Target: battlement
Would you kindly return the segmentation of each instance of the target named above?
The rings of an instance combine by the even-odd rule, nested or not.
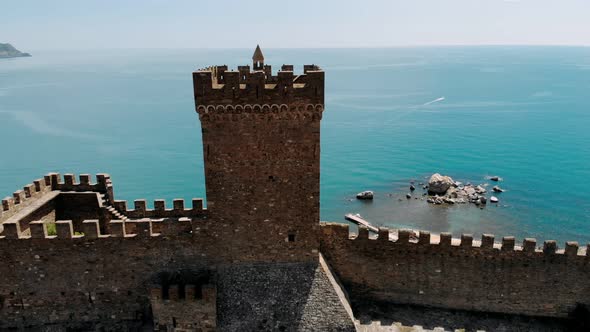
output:
[[[80,174],[77,182],[75,174],[66,174],[62,177],[57,173],[49,173],[41,179],[34,180],[33,183],[25,185],[23,189],[15,191],[11,197],[6,197],[1,201],[2,205],[0,209],[0,222],[9,218],[42,196],[54,191],[66,191],[83,192],[87,191],[104,193],[113,198],[113,185],[109,174],[96,174],[96,182],[92,183],[90,174]]]
[[[188,285],[170,285],[167,287],[155,287],[150,289],[150,298],[155,328],[159,330],[180,330],[215,331],[217,314],[216,305],[217,291],[215,286],[210,284],[200,285]]]
[[[223,105],[272,104],[288,104],[292,103],[301,104],[324,104],[324,71],[315,65],[304,65],[304,74],[294,75],[293,65],[283,65],[277,75],[273,76],[271,66],[265,65],[263,70],[250,71],[250,66],[239,66],[237,71],[229,70],[226,65],[203,68],[193,73],[194,94],[196,106]]]
[[[144,238],[159,237],[164,234],[169,235],[188,234],[192,233],[191,218],[181,217],[180,218],[169,220],[163,218],[157,219],[146,218],[126,221],[120,220],[110,220],[109,225],[110,232],[106,234],[101,233],[99,220],[83,220],[82,225],[81,232],[74,231],[73,220],[59,220],[55,222],[55,229],[56,235],[49,235],[48,228],[51,223],[46,221],[40,220],[29,222],[30,234],[22,232],[21,227],[19,222],[11,221],[4,223],[4,231],[0,239],[15,240],[43,239],[50,240],[92,240],[108,238]]]
[[[547,240],[537,246],[537,240],[533,238],[525,238],[521,245],[517,245],[515,237],[511,236],[504,236],[500,242],[495,242],[495,236],[491,234],[483,234],[480,241],[474,239],[472,234],[461,234],[460,238],[453,238],[451,233],[443,232],[436,236],[427,231],[420,231],[417,237],[413,236],[414,231],[406,229],[393,230],[386,228],[380,227],[377,235],[373,236],[369,234],[369,229],[363,226],[358,226],[358,233],[350,232],[349,225],[337,223],[321,223],[321,229],[326,241],[336,241],[346,239],[354,243],[370,245],[380,248],[397,248],[404,246],[403,250],[412,249],[422,249],[427,248],[448,255],[468,253],[479,254],[489,257],[495,257],[504,258],[510,256],[537,257],[541,259],[557,256],[566,258],[574,262],[585,263],[590,262],[590,255],[588,255],[589,243],[585,249],[580,247],[577,241],[566,241],[564,249],[559,249],[556,240]]]
[[[130,218],[179,218],[184,217],[191,218],[196,217],[198,218],[206,216],[207,209],[203,208],[203,199],[195,198],[192,201],[192,208],[185,208],[185,203],[184,199],[174,199],[173,202],[172,209],[168,209],[166,206],[166,201],[162,199],[158,199],[154,200],[154,209],[147,209],[147,201],[143,199],[134,200],[134,209],[129,209],[125,200],[115,200],[113,204],[116,210]]]
[[[186,284],[188,285],[170,285],[166,287],[157,286],[150,289],[150,297],[152,301],[163,302],[184,302],[201,301],[205,303],[214,303],[216,299],[216,288],[213,284],[195,285]]]
[[[541,244],[529,237],[518,244],[513,236],[506,236],[496,243],[494,235],[484,234],[478,241],[469,233],[454,239],[450,233],[432,234],[423,230],[417,234],[407,229],[395,230],[380,227],[377,235],[371,235],[366,227],[359,227],[357,234],[351,233],[347,224],[321,223],[320,249],[349,291],[350,296],[355,299],[478,311],[552,317],[567,317],[579,303],[590,303],[587,293],[590,262],[589,247],[581,248],[577,242],[566,242],[564,248],[560,249],[555,241],[545,241]]]

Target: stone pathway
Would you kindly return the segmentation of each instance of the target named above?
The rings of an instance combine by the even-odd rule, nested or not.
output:
[[[355,320],[355,324],[357,331],[362,332],[453,332],[453,331],[445,329],[441,327],[437,327],[431,330],[422,328],[422,326],[416,325],[411,327],[403,325],[399,323],[395,323],[388,325],[382,325],[381,321],[362,322]],[[464,332],[465,331],[460,329],[458,330],[454,330],[454,332]],[[481,330],[476,331],[479,332],[486,332]]]

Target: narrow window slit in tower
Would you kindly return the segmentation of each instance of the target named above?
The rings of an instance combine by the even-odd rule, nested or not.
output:
[[[288,236],[288,242],[295,242],[295,234],[293,233],[289,233]]]

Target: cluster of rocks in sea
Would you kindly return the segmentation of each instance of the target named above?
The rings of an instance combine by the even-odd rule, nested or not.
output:
[[[488,203],[486,184],[474,185],[470,183],[464,184],[454,180],[449,176],[444,176],[438,173],[434,173],[430,178],[427,185],[423,185],[423,189],[427,190],[426,197],[428,195],[427,202],[433,204],[461,204],[472,203],[479,206],[484,205]],[[498,193],[505,191],[498,186],[494,186],[491,192]],[[495,203],[500,202],[497,197],[491,196],[488,202]],[[493,181],[500,181],[500,177],[494,176],[489,179]],[[414,184],[411,184],[410,189],[412,191],[416,190]],[[410,193],[405,197],[411,198]]]

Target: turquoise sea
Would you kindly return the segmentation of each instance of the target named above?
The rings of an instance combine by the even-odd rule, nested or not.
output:
[[[359,213],[375,224],[442,231],[497,234],[541,239],[577,240],[583,245],[590,240],[590,48],[566,47],[497,47],[432,47],[372,49],[263,49],[268,62],[277,68],[284,63],[294,64],[299,72],[304,64],[316,63],[326,69],[326,110],[322,121],[321,220],[342,221],[344,213]],[[0,59],[0,195],[7,195],[50,171],[80,173],[108,172],[112,175],[118,200],[204,197],[204,180],[199,121],[193,105],[191,71],[210,64],[226,64],[232,67],[250,63],[251,49],[203,50],[31,51],[32,58]],[[489,183],[486,177],[497,174],[503,178],[500,203],[481,210],[472,205],[443,207],[428,205],[424,200],[405,200],[410,181],[423,182],[436,171],[463,182]],[[375,190],[374,202],[355,201],[354,195],[362,190]]]

